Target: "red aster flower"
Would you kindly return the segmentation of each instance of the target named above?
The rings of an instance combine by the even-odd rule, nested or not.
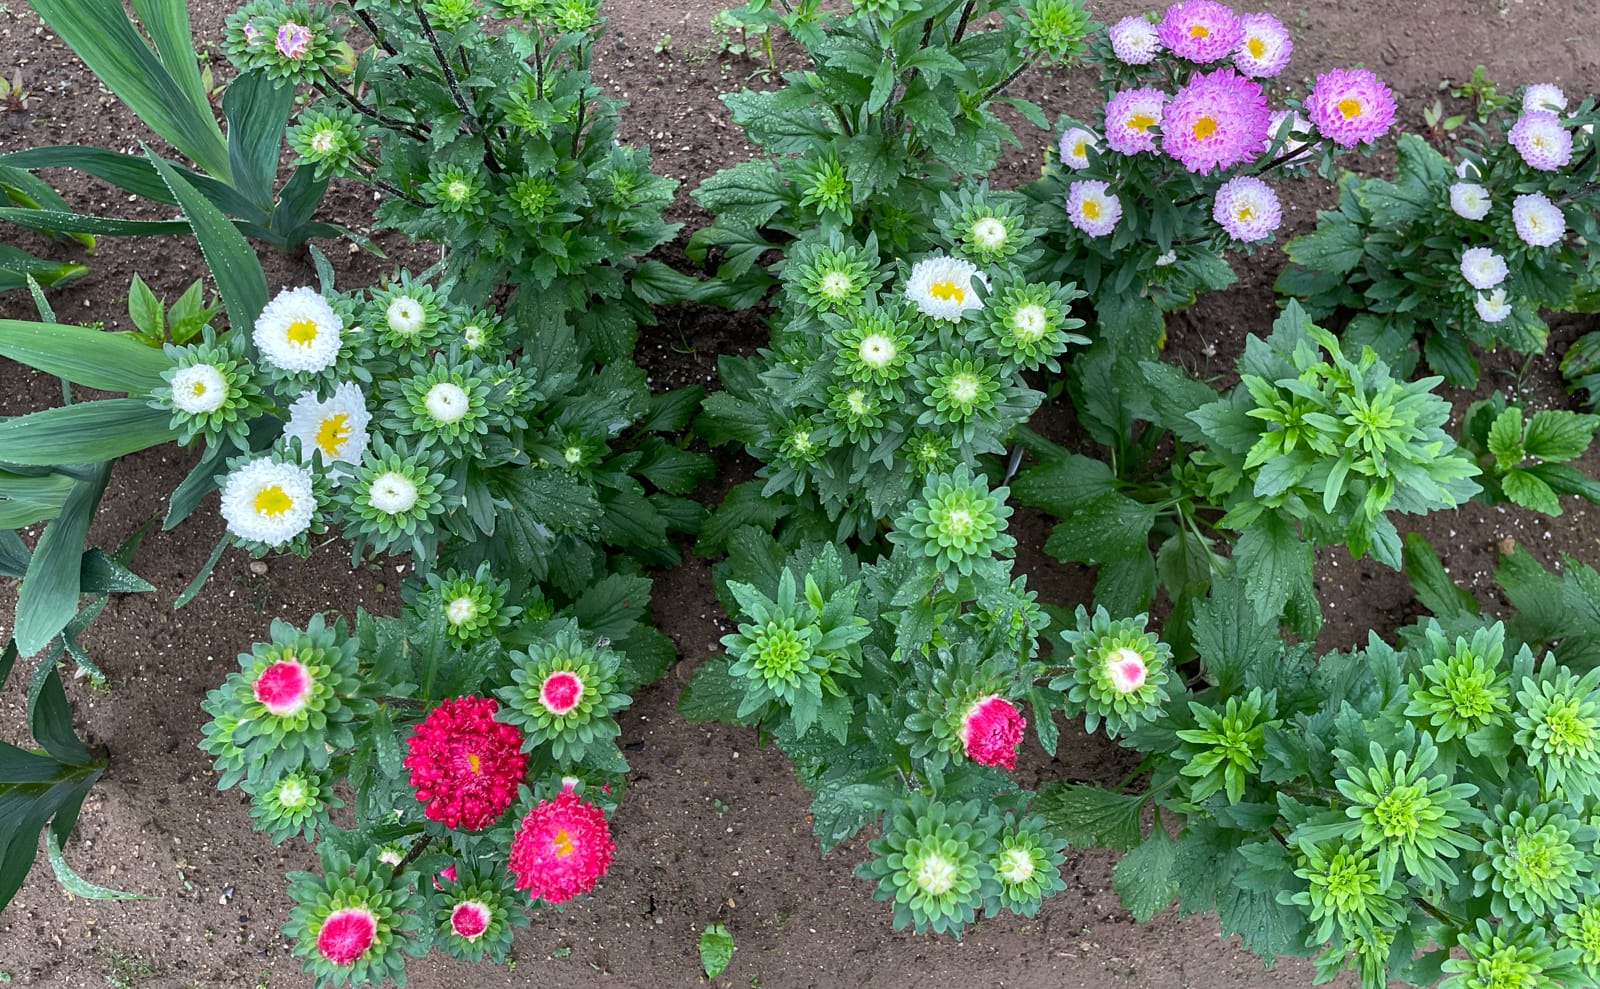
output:
[[[584,686],[581,680],[570,671],[558,670],[549,675],[543,682],[540,693],[540,702],[554,715],[564,715],[577,705],[583,696]]]
[[[452,929],[456,935],[471,940],[478,938],[488,929],[492,919],[492,912],[487,905],[475,900],[468,900],[455,905],[452,910],[450,920]]]
[[[513,840],[508,866],[515,877],[514,887],[528,890],[531,897],[541,897],[549,903],[558,904],[590,889],[609,867],[615,848],[605,816],[598,807],[583,800],[568,786],[553,800],[541,801],[524,817]]]
[[[408,739],[409,753],[403,763],[412,770],[410,780],[418,799],[426,803],[425,816],[449,827],[476,830],[492,824],[514,802],[525,768],[521,732],[515,727],[495,720],[496,700],[469,696],[441,701],[415,729]]]
[[[272,714],[282,718],[299,712],[311,698],[313,685],[311,674],[303,664],[293,658],[275,661],[264,668],[253,685],[254,697]]]
[[[1015,768],[1016,754],[1027,722],[1014,705],[996,694],[979,699],[965,715],[960,734],[966,754],[976,762],[984,765],[999,766],[1009,770]]]
[[[364,907],[349,907],[336,910],[329,914],[318,932],[316,942],[319,953],[330,962],[339,965],[350,965],[357,961],[374,943],[377,931],[377,920],[374,914]]]

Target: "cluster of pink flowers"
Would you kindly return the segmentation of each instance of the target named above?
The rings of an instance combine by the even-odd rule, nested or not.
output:
[[[412,730],[404,765],[411,769],[410,781],[418,799],[426,804],[425,816],[455,829],[478,830],[495,822],[515,800],[527,762],[522,750],[522,733],[514,726],[495,720],[496,700],[469,696],[442,701]]]
[[[965,754],[975,762],[985,765],[1014,769],[1017,753],[1027,721],[1011,702],[997,695],[990,695],[975,702],[965,715],[960,732]]]
[[[615,849],[604,813],[598,807],[581,799],[569,784],[552,800],[540,801],[521,821],[512,843],[509,864],[516,888],[528,890],[531,897],[539,897],[552,904],[558,904],[589,890],[608,869]]]

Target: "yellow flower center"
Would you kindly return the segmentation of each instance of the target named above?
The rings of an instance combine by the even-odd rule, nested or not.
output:
[[[1235,213],[1236,220],[1243,222],[1252,219],[1255,215],[1252,207],[1246,204],[1241,204],[1236,208]]]
[[[1246,43],[1246,47],[1252,57],[1259,58],[1263,57],[1266,51],[1266,43],[1259,38],[1255,37],[1250,37]]]
[[[1347,98],[1337,102],[1337,108],[1344,118],[1347,120],[1353,119],[1361,114],[1362,110],[1361,102],[1354,98]]]
[[[943,301],[953,301],[957,303],[963,302],[966,292],[956,282],[949,280],[933,282],[929,289],[929,294],[935,299]]]
[[[481,773],[481,759],[478,754],[469,752],[466,757],[470,771],[475,775]]]
[[[574,853],[575,846],[567,830],[563,828],[557,830],[552,839],[552,846],[557,856],[563,858]]]
[[[1156,123],[1154,117],[1148,114],[1142,113],[1135,113],[1127,119],[1127,128],[1132,131],[1143,132]]]
[[[322,420],[315,434],[315,443],[325,456],[331,458],[337,455],[352,433],[347,413],[337,413]]]
[[[1091,220],[1097,219],[1101,216],[1102,208],[1098,201],[1091,199],[1087,199],[1081,204],[1080,209],[1081,215],[1085,218]]]
[[[197,380],[191,387],[191,392],[193,396],[198,397],[205,395],[207,388],[205,382]]]
[[[312,343],[317,338],[318,330],[316,322],[308,318],[301,318],[290,323],[286,330],[286,335],[289,342],[299,345],[306,345]]]
[[[1209,36],[1209,30],[1206,26],[1199,24],[1195,24],[1190,27],[1189,32],[1190,37],[1195,38],[1204,38]]]
[[[1081,158],[1087,155],[1087,139],[1080,139],[1072,146],[1072,154],[1074,158]]]
[[[1209,116],[1203,116],[1193,124],[1193,130],[1194,138],[1202,140],[1206,139],[1217,133],[1218,125],[1215,119]]]
[[[260,514],[272,517],[280,516],[294,506],[293,499],[279,485],[273,484],[262,489],[256,496],[254,500],[255,510]]]

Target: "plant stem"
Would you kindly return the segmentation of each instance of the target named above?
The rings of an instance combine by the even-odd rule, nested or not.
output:
[[[370,15],[364,10],[352,3],[351,10],[374,40],[376,44],[391,56],[398,56],[399,53],[389,41],[382,29]],[[410,68],[402,64],[398,66],[405,75],[411,76]]]
[[[398,120],[382,114],[345,89],[325,73],[326,83],[313,80],[312,87],[322,96],[339,98],[351,108],[383,125],[403,132],[417,140],[426,142],[428,138],[427,134],[417,128],[417,125]]]
[[[1038,55],[1031,55],[1025,60],[1003,80],[988,90],[979,101],[979,106],[986,104],[1006,89],[1026,71],[1034,66],[1038,60]]]
[[[413,8],[417,14],[419,25],[428,39],[445,80],[453,102],[464,117],[464,123],[469,133],[478,134],[478,125],[460,90],[454,71],[443,49],[421,2],[413,2]]]
[[[433,836],[425,833],[420,839],[413,844],[401,861],[394,866],[392,874],[397,875],[406,869],[413,861],[419,857],[432,842]]]
[[[970,19],[976,5],[976,0],[969,0],[964,6],[950,44],[952,48],[960,43],[969,24]]]

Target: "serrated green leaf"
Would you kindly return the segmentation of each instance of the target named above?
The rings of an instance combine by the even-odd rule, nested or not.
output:
[[[1505,474],[1501,479],[1502,489],[1509,499],[1520,506],[1552,516],[1560,516],[1562,512],[1559,500],[1553,490],[1542,480],[1525,470],[1515,469]]]
[[[1158,824],[1146,840],[1119,860],[1113,871],[1113,885],[1123,904],[1140,923],[1145,922],[1172,902],[1177,892],[1176,884],[1171,879],[1176,857],[1177,845]]]
[[[678,704],[679,713],[687,720],[693,722],[723,722],[733,724],[748,723],[737,716],[737,711],[746,694],[744,679],[729,673],[730,659],[724,654],[717,654],[707,658],[696,670],[679,695]]]
[[[1521,462],[1526,456],[1523,446],[1523,417],[1521,407],[1511,406],[1501,412],[1493,422],[1488,433],[1487,444],[1489,450],[1496,458],[1498,464],[1502,470]]]
[[[1053,833],[1078,847],[1106,847],[1125,852],[1138,846],[1142,839],[1140,816],[1148,797],[1140,794],[1122,794],[1091,785],[1052,783],[1041,788],[1031,809],[1044,817]]]
[[[1596,430],[1600,428],[1600,416],[1580,414],[1564,410],[1543,410],[1536,413],[1529,422],[1522,445],[1527,456],[1536,457],[1548,462],[1564,462],[1580,456],[1588,449]]]
[[[1235,545],[1234,558],[1237,571],[1244,575],[1246,588],[1260,618],[1276,621],[1281,615],[1296,585],[1310,581],[1314,556],[1312,547],[1296,538],[1289,524],[1275,513],[1265,513],[1244,529]]]
[[[1404,568],[1419,601],[1430,613],[1447,622],[1456,618],[1474,616],[1480,613],[1481,607],[1474,596],[1451,581],[1442,564],[1426,537],[1416,532],[1405,534],[1402,555]]]

